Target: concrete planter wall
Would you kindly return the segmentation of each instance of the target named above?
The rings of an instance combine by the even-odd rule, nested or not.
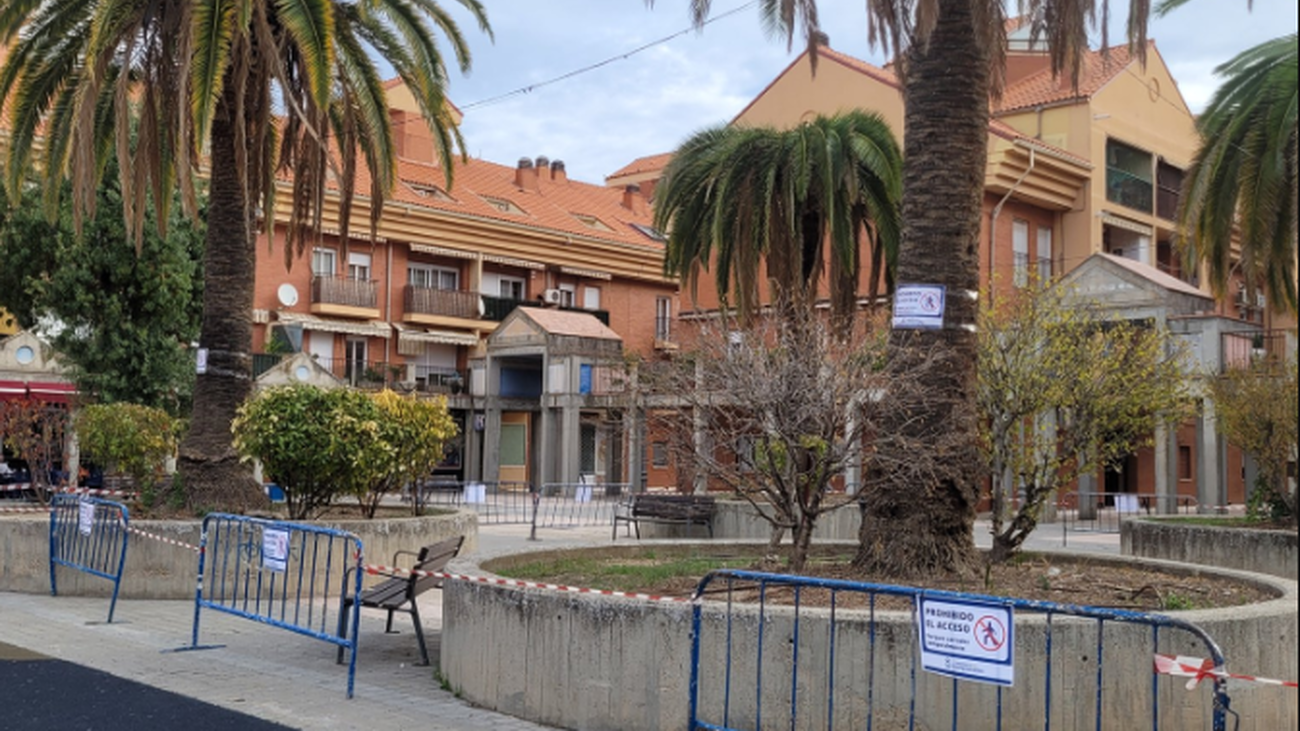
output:
[[[455,690],[473,703],[533,721],[581,731],[657,731],[687,728],[691,606],[450,581],[444,588],[442,672]],[[1177,613],[1205,629],[1223,647],[1231,669],[1279,678],[1297,677],[1297,584],[1257,574],[1212,570],[1273,588],[1280,598],[1254,606]],[[1053,728],[1094,728],[1097,631],[1095,623],[1059,618],[1053,621]],[[1149,628],[1106,625],[1103,728],[1128,728],[1148,717],[1152,654]],[[875,728],[895,728],[894,721],[906,719],[911,679],[910,616],[902,612],[878,612],[874,664]],[[866,613],[841,609],[836,615],[835,728],[863,728],[869,649]],[[1045,620],[1040,616],[1017,616],[1016,687],[1004,694],[1004,728],[1042,728]],[[789,728],[790,668],[793,652],[793,609],[768,606],[763,661],[763,728]],[[805,609],[799,613],[799,728],[825,728],[828,611]],[[756,672],[752,656],[759,623],[756,608],[734,613],[731,725],[754,727]],[[1242,729],[1296,728],[1296,694],[1261,685],[1233,689],[1234,710],[1242,714]],[[1161,728],[1209,728],[1209,691],[1188,692],[1179,679],[1161,679]],[[717,721],[725,631],[723,606],[712,602],[704,606],[702,658],[716,671],[704,679],[705,710]],[[952,681],[918,671],[917,707],[922,728],[950,728]],[[963,682],[958,700],[963,729],[993,728],[994,691],[990,687]],[[1204,651],[1181,632],[1161,632],[1161,651],[1202,655]],[[485,573],[469,560],[455,561],[455,571]]]
[[[463,551],[467,553],[477,549],[477,516],[469,510],[436,515],[368,520],[333,520],[316,522],[351,532],[361,537],[368,563],[389,563],[396,550],[415,550],[420,546],[458,535],[467,536]],[[191,550],[135,535],[131,535],[120,595],[124,599],[192,599],[195,593],[197,554]],[[49,564],[49,515],[31,514],[0,517],[0,591],[46,593],[50,591]],[[151,533],[192,545],[199,545],[202,521],[133,521],[132,526]],[[60,595],[109,596],[111,583],[62,567],[58,576]]]
[[[1121,550],[1125,555],[1169,560],[1257,572],[1295,580],[1297,576],[1298,535],[1295,531],[1263,530],[1219,527],[1188,523],[1175,519],[1128,519],[1121,524]]]
[[[718,500],[714,523],[714,538],[721,540],[766,541],[770,537],[771,525],[748,503],[737,500]],[[818,542],[833,541],[856,541],[861,516],[856,505],[847,505],[820,516],[813,540]],[[642,538],[674,538],[678,539],[697,538],[708,534],[706,529],[699,526],[686,526],[645,523],[640,526]],[[790,540],[788,531],[784,540]]]

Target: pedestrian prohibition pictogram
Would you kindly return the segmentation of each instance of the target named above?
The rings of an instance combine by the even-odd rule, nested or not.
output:
[[[920,637],[921,666],[927,671],[972,681],[1011,685],[1014,677],[1014,619],[1011,607],[987,601],[919,596],[917,600],[916,619]]]
[[[1005,628],[1000,620],[991,615],[985,615],[975,622],[974,630],[976,643],[984,650],[990,652],[996,652],[1002,647],[1006,639]]]

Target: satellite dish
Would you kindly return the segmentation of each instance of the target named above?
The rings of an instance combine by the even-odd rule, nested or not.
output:
[[[291,283],[282,283],[277,290],[277,297],[282,306],[291,307],[297,304],[299,297],[297,290]]]

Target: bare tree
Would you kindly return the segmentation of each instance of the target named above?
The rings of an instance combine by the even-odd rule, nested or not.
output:
[[[1013,555],[1037,526],[1041,510],[1058,490],[1103,464],[1109,464],[1151,443],[1154,427],[1179,421],[1188,403],[1186,381],[1179,365],[1181,353],[1167,331],[1113,318],[1099,308],[1077,300],[1067,288],[1039,288],[1035,285],[997,301],[982,312],[978,341],[978,392],[982,443],[992,478],[991,502],[993,547],[988,556],[989,564],[1003,562]]]
[[[781,317],[766,317],[743,330],[727,316],[701,325],[696,346],[671,361],[642,368],[641,386],[647,393],[648,421],[664,437],[680,468],[704,477],[712,488],[726,490],[751,504],[772,526],[770,547],[776,552],[787,530],[792,536],[786,556],[790,571],[802,571],[816,523],[827,512],[857,503],[864,484],[862,478],[844,482],[854,468],[869,476],[905,470],[932,481],[937,466],[922,459],[908,459],[905,464],[884,464],[882,454],[920,453],[892,443],[901,437],[878,428],[887,413],[897,421],[918,410],[928,396],[920,375],[937,362],[927,353],[911,352],[903,359],[887,349],[884,334],[866,334],[862,322],[852,338],[833,337],[825,313],[788,307]]]

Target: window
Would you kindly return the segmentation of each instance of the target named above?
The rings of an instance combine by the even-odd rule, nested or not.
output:
[[[1171,220],[1175,219],[1180,199],[1184,175],[1184,170],[1168,164],[1162,160],[1158,162],[1156,175],[1157,179],[1156,206],[1157,215],[1161,218]]]
[[[312,256],[312,274],[316,277],[326,278],[335,276],[337,271],[336,266],[336,252],[332,249],[318,247],[313,249]]]
[[[348,278],[355,281],[369,281],[371,268],[371,258],[369,254],[354,252],[350,252],[348,256]]]
[[[671,299],[668,297],[657,297],[656,302],[655,339],[661,341],[671,341],[671,326],[672,314]]]
[[[560,284],[558,288],[560,292],[560,306],[570,308],[575,307],[576,299],[576,286],[572,284]]]
[[[1192,458],[1191,446],[1185,445],[1178,445],[1178,480],[1189,481],[1193,479]]]
[[[459,272],[454,269],[424,265],[417,265],[413,264],[408,267],[408,284],[415,288],[449,290],[456,291],[459,287]]]
[[[1053,257],[1052,246],[1052,232],[1050,228],[1038,227],[1037,232],[1037,247],[1036,251],[1038,264],[1038,273],[1039,283],[1044,285],[1051,281],[1052,273],[1052,261]]]
[[[601,301],[601,291],[599,287],[585,286],[583,290],[583,308],[590,310],[596,310],[600,309]]]
[[[659,469],[663,469],[669,467],[668,448],[666,442],[658,441],[651,444],[651,459],[652,467]]]
[[[667,237],[661,232],[655,228],[647,225],[633,223],[629,225],[643,235],[656,242],[663,243],[667,241]]]
[[[364,379],[367,366],[367,339],[350,337],[346,340],[345,349],[345,378],[349,383],[354,385],[360,380]]]
[[[1029,224],[1025,221],[1017,219],[1013,221],[1013,279],[1015,287],[1024,287],[1028,284],[1029,248]]]
[[[508,277],[500,276],[498,286],[499,292],[498,294],[501,298],[519,301],[523,300],[525,296],[525,281],[521,278]]]
[[[422,183],[408,183],[407,184],[410,188],[418,197],[425,198],[430,198],[442,201],[454,201],[454,199],[444,191],[436,186]]]
[[[1106,199],[1111,202],[1148,213],[1152,212],[1153,200],[1153,159],[1151,154],[1115,140],[1107,140],[1106,153]]]

